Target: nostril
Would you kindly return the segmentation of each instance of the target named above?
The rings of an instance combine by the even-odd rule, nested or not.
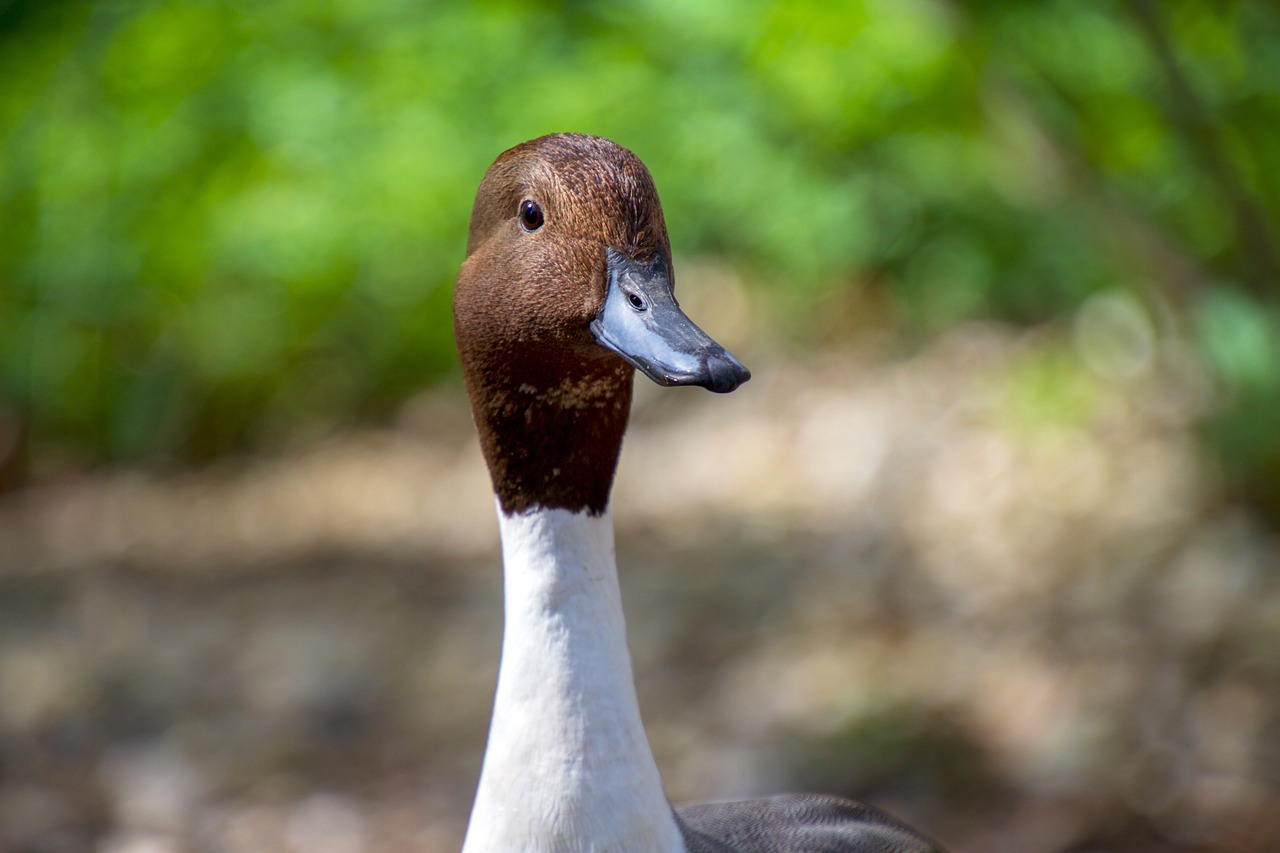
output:
[[[633,293],[629,293],[627,296],[628,300],[632,307],[634,309],[639,312],[645,311],[647,307],[644,300],[640,295]]]

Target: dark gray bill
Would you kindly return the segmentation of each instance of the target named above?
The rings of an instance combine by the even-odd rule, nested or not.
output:
[[[750,378],[750,371],[690,320],[676,303],[667,273],[665,258],[659,252],[649,264],[640,264],[608,248],[606,255],[608,281],[606,298],[600,313],[589,325],[598,343],[615,352],[661,386],[697,385],[718,393],[730,392]]]

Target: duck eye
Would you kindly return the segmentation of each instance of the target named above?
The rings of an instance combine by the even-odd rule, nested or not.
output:
[[[642,312],[646,310],[647,307],[645,302],[642,297],[634,293],[629,293],[627,296],[632,308],[638,312]]]
[[[535,202],[531,200],[525,200],[521,203],[519,213],[522,226],[526,231],[534,231],[540,228],[544,223],[544,215],[539,205]]]

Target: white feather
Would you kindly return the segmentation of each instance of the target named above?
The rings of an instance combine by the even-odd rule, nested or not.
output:
[[[617,577],[611,516],[555,509],[540,509],[509,516],[499,512],[503,552],[506,613],[501,665],[487,749],[463,853],[483,853],[613,851],[617,853],[678,853],[685,849],[644,733],[635,693]]]

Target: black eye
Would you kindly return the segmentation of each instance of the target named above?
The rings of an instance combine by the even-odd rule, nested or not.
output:
[[[544,223],[544,215],[539,205],[535,202],[531,200],[525,200],[521,203],[519,213],[522,226],[526,231],[534,231],[540,228]]]
[[[646,310],[646,302],[637,294],[631,293],[627,295],[632,308],[638,312],[642,312]]]

